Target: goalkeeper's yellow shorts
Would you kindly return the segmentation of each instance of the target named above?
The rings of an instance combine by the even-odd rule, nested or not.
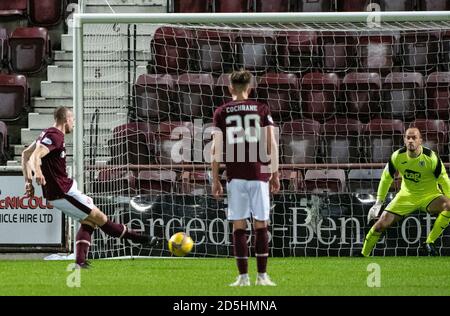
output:
[[[409,194],[402,194],[400,191],[395,197],[388,205],[385,209],[385,211],[401,216],[405,217],[416,211],[422,211],[427,212],[429,205],[437,198],[444,195],[441,193],[425,194],[421,196],[417,196]]]

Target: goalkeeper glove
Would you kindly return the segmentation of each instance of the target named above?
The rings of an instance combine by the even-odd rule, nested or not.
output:
[[[368,213],[367,217],[367,221],[368,223],[377,217],[380,211],[383,204],[383,202],[378,200],[376,202],[371,208]]]

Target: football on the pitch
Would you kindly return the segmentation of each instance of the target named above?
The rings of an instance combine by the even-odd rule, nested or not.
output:
[[[192,249],[194,243],[191,237],[187,235],[183,232],[178,232],[171,236],[170,241],[169,239],[168,246],[169,250],[173,255],[178,256],[184,256],[188,254]]]

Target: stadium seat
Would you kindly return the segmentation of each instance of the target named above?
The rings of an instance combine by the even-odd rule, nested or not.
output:
[[[259,78],[257,91],[258,101],[268,104],[272,115],[275,120],[280,120],[283,118],[292,118],[293,113],[298,112],[300,100],[298,93],[299,87],[296,75],[284,73],[268,73]]]
[[[174,84],[173,77],[168,74],[157,74],[146,75],[145,74],[139,76],[134,87],[134,93],[136,113],[135,114],[137,119],[141,121],[153,121],[166,118],[170,115],[171,107],[171,102],[173,98]]]
[[[203,122],[201,126],[196,122],[194,122],[193,131],[194,138],[193,149],[193,162],[200,163],[211,163],[211,148],[213,136],[214,132],[221,129],[214,127],[213,123],[207,123]]]
[[[139,191],[138,193],[143,195],[148,194],[175,193],[178,191],[177,184],[177,180],[178,176],[176,172],[172,170],[143,170],[138,173],[136,180],[137,187]]]
[[[439,55],[439,64],[438,62],[439,67],[439,71],[450,71],[450,30],[443,30],[441,34],[441,48],[442,54]]]
[[[304,190],[304,182],[303,177],[301,172],[297,170],[289,170],[283,169],[279,171],[280,185],[280,191],[284,193],[287,192],[291,192],[296,193],[300,192]]]
[[[340,79],[335,73],[319,73],[308,73],[301,79],[302,103],[302,112],[304,117],[306,117],[323,122],[336,112],[336,103],[339,97]]]
[[[211,8],[211,1],[209,0],[173,0],[174,4],[174,12],[177,13],[199,13],[210,12]]]
[[[0,17],[8,17],[23,16],[26,14],[27,8],[27,0],[4,0],[0,1]]]
[[[225,32],[217,30],[198,30],[194,44],[198,53],[198,67],[201,72],[211,72],[216,74],[225,73],[232,71],[234,62],[234,45],[235,37],[234,33],[225,31]]]
[[[176,83],[178,95],[177,100],[182,120],[188,120],[192,121],[195,119],[203,119],[212,118],[213,99],[214,79],[212,75],[210,74],[187,73],[179,76]]]
[[[192,171],[194,172],[184,172],[182,176],[182,193],[192,195],[200,195],[202,196],[211,194],[211,189],[210,178],[208,172]]]
[[[278,59],[278,67],[281,71],[298,72],[308,71],[317,64],[318,56],[318,52],[317,33],[305,31],[303,32],[280,32],[276,39],[276,47]]]
[[[333,10],[333,5],[334,1],[332,0],[296,0],[297,4],[296,11],[301,12],[329,12]]]
[[[109,169],[101,170],[96,177],[93,184],[93,191],[97,194],[106,194],[123,195],[127,196],[136,194],[135,188],[136,188],[134,172],[116,168],[111,168]]]
[[[63,18],[66,4],[65,5],[65,0],[28,0],[28,17],[30,24],[38,26],[53,26],[59,24]]]
[[[273,0],[269,1],[265,0],[256,0],[256,12],[289,12],[290,10],[290,4],[291,0]]]
[[[13,31],[9,39],[9,58],[11,71],[16,73],[31,74],[39,72],[46,66],[47,62],[51,55],[51,45],[49,35],[47,29],[42,27],[36,27],[24,28],[20,27]]]
[[[449,91],[450,81],[450,72],[436,72],[429,75],[427,79],[426,86],[427,112],[431,117],[438,119],[442,119],[446,120],[449,119],[450,89]]]
[[[409,33],[407,32],[402,34],[400,39],[402,52],[401,51],[403,67],[403,71],[408,72],[415,72],[428,73],[434,70],[438,61],[439,45],[439,41],[437,35],[433,33],[424,31],[418,31]]]
[[[155,140],[154,135],[148,123],[137,122],[120,125],[114,128],[112,138],[108,143],[111,153],[112,158],[110,164],[115,165],[147,165],[151,163],[155,163]]]
[[[443,120],[437,120],[417,119],[411,123],[409,127],[414,127],[418,128],[421,132],[423,141],[423,145],[435,151],[443,158],[446,154],[446,149],[448,142],[448,127],[447,123]]]
[[[351,169],[348,174],[348,191],[353,193],[357,193],[370,194],[375,195],[377,191],[379,182],[384,169]]]
[[[0,27],[0,69],[4,67],[7,63],[8,41],[8,39],[7,30],[5,29]]]
[[[228,88],[231,84],[230,79],[230,74],[223,74],[218,77],[215,87],[215,93],[216,99],[215,104],[216,108],[225,103],[228,102],[232,101],[232,98]],[[253,76],[251,80],[251,84],[252,90],[249,97],[251,99],[255,98],[256,94],[256,90],[257,84],[256,78]]]
[[[7,159],[8,141],[8,133],[7,126],[4,122],[0,121],[0,164],[2,164],[6,163]]]
[[[192,49],[192,45],[193,33],[188,29],[169,27],[161,27],[156,30],[151,44],[154,57],[155,69],[157,73],[180,73],[189,71],[190,66],[189,63],[190,59],[194,59],[191,51]]]
[[[23,75],[11,74],[13,75],[0,74],[0,119],[6,121],[19,119],[24,110],[29,108],[29,88],[27,78]]]
[[[417,8],[418,10],[425,11],[446,11],[450,10],[450,1],[448,0],[416,0],[418,1]]]
[[[378,4],[380,7],[381,11],[412,11],[416,8],[415,1],[416,0],[371,0],[372,5],[373,4]]]
[[[368,0],[351,0],[353,1],[345,0],[336,0],[337,11],[342,12],[344,12],[366,11],[367,6],[371,2]]]
[[[355,54],[356,54],[354,37],[352,32],[338,31],[334,32],[327,31],[322,33],[318,40],[320,53],[322,60],[323,69],[327,71],[338,72],[343,72],[352,69],[356,66]]]
[[[381,119],[373,119],[366,125],[365,132],[367,143],[367,152],[366,156],[369,162],[377,163],[378,162],[386,162],[389,160],[392,153],[403,146],[403,134],[405,130],[403,122],[399,120]]]
[[[213,11],[219,13],[223,13],[244,12],[251,12],[252,10],[252,5],[253,1],[251,0],[214,0],[213,3]]]
[[[411,120],[414,116],[418,115],[418,111],[421,110],[421,103],[424,97],[423,89],[424,87],[424,82],[422,74],[418,73],[410,73],[394,72],[387,75],[384,81],[383,88],[383,92],[381,105],[382,111],[382,116],[388,118],[397,118],[403,120]]]
[[[159,124],[158,128],[158,132],[156,136],[157,142],[156,141],[157,149],[157,158],[159,163],[164,165],[175,164],[179,164],[192,161],[192,139],[193,127],[191,122],[183,122],[164,122]]]
[[[322,126],[323,130],[322,132],[325,152],[324,153],[325,162],[330,163],[358,163],[361,153],[359,152],[362,145],[363,124],[356,120],[347,118],[335,118],[325,122]]]
[[[242,31],[237,34],[235,41],[236,45],[236,54],[235,58],[237,67],[246,69],[253,72],[265,72],[270,66],[274,64],[276,53],[276,40],[273,32],[248,32]]]
[[[394,50],[395,40],[395,36],[383,35],[370,35],[368,36],[362,36],[358,38],[357,55],[358,66],[361,71],[378,72],[385,74],[391,71],[394,65],[395,54]]]
[[[304,180],[307,192],[317,193],[334,192],[345,192],[346,188],[346,182],[345,171],[341,169],[324,169],[322,170],[307,170],[305,174]]]
[[[282,132],[280,141],[281,145],[281,157],[285,164],[314,163],[320,146],[319,138],[321,126],[319,122],[308,119],[298,120],[284,123],[282,127]]]
[[[381,86],[381,79],[379,74],[375,73],[350,73],[343,78],[343,89],[345,92],[345,110],[349,117],[355,117],[362,121],[368,119],[373,113],[379,113],[380,92]]]

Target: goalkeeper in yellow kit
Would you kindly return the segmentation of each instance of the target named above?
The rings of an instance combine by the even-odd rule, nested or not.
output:
[[[377,217],[397,170],[402,177],[401,189],[385,209],[378,220],[372,227],[366,236],[361,254],[368,257],[383,232],[393,224],[417,210],[426,211],[433,215],[439,214],[429,235],[423,246],[428,255],[436,255],[434,243],[448,225],[450,220],[450,180],[442,162],[435,152],[422,146],[422,137],[420,131],[416,128],[409,128],[406,132],[404,138],[405,147],[394,152],[384,170],[379,184],[376,203],[370,210],[368,214],[368,222]]]

